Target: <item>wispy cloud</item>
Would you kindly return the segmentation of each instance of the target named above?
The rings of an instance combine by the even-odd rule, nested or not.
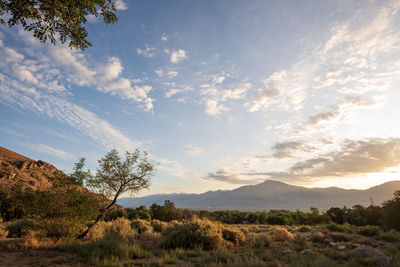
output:
[[[262,179],[247,179],[240,176],[242,175],[231,173],[225,169],[219,169],[219,170],[213,173],[208,173],[207,176],[203,177],[203,179],[209,180],[220,181],[233,184],[253,184],[258,183],[262,181]]]
[[[57,157],[63,159],[72,159],[76,158],[75,156],[70,153],[67,152],[50,146],[42,144],[25,144],[25,146],[31,149]]]
[[[200,154],[203,150],[203,149],[198,147],[192,146],[188,146],[183,149],[184,152],[190,155],[196,155]]]
[[[139,48],[136,49],[138,55],[142,55],[147,58],[151,58],[155,56],[156,55],[154,51],[155,51],[155,48],[154,47],[150,47],[146,45],[145,46],[143,49]]]

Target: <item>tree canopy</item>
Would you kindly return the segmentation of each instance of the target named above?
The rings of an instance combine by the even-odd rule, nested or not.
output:
[[[11,26],[20,25],[27,31],[33,31],[33,36],[38,39],[43,43],[49,41],[55,45],[57,37],[62,44],[66,43],[68,39],[69,48],[83,49],[93,46],[87,39],[88,34],[84,25],[87,21],[88,16],[103,17],[104,22],[108,24],[117,22],[117,17],[114,12],[116,8],[113,0],[87,0],[83,1],[69,0],[55,0],[51,1],[43,0],[0,0],[0,24]]]

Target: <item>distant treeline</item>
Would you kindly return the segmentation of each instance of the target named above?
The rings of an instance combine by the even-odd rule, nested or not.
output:
[[[400,230],[400,190],[394,194],[394,198],[385,202],[380,206],[372,205],[365,207],[361,205],[356,205],[351,208],[343,207],[333,207],[326,211],[319,211],[316,207],[311,207],[310,211],[306,212],[298,210],[294,211],[284,210],[256,211],[244,211],[224,210],[218,211],[196,210],[176,208],[174,203],[166,199],[164,205],[153,204],[150,208],[143,206],[136,208],[116,209],[109,212],[105,219],[112,220],[118,217],[125,217],[129,219],[134,219],[138,218],[148,220],[155,219],[168,222],[175,220],[191,220],[195,218],[204,218],[228,224],[244,224],[242,223],[257,224],[286,225],[314,225],[331,223],[344,224],[349,224],[357,226],[375,225],[387,229],[393,229]]]

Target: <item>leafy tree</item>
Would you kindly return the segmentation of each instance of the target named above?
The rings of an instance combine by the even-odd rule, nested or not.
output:
[[[87,39],[88,33],[83,25],[87,22],[87,16],[92,15],[96,17],[102,16],[105,23],[108,24],[117,22],[117,18],[114,12],[116,10],[114,0],[87,0],[83,1],[69,0],[55,0],[51,1],[45,0],[0,0],[0,24],[11,26],[20,25],[27,31],[33,31],[33,36],[38,39],[43,43],[49,40],[52,44],[56,44],[56,39],[58,35],[60,43],[65,43],[69,38],[69,45],[71,48],[84,49],[93,45]]]
[[[387,228],[391,228],[399,231],[400,229],[400,190],[397,190],[394,194],[394,198],[383,203],[382,207],[383,211],[383,216],[384,226]]]
[[[106,213],[116,202],[119,197],[124,193],[129,193],[133,194],[150,186],[150,177],[152,176],[154,169],[154,164],[147,159],[147,152],[142,153],[137,149],[132,153],[125,151],[125,159],[121,158],[118,153],[117,150],[113,149],[103,158],[99,159],[99,167],[95,175],[91,175],[88,171],[83,183],[89,188],[100,194],[104,195],[111,200],[101,209],[100,213],[94,222],[90,224],[86,230],[78,237],[80,239],[86,236],[90,229],[102,219]]]

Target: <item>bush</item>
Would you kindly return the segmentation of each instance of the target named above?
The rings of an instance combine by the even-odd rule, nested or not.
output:
[[[311,227],[309,226],[304,225],[300,227],[298,231],[300,232],[307,233],[305,232],[310,232],[311,231]]]
[[[275,226],[271,228],[270,233],[274,241],[289,241],[293,239],[293,235],[289,232],[288,233],[287,229],[280,226]]]
[[[325,236],[322,232],[317,232],[313,233],[310,237],[310,241],[316,243],[320,243],[324,242]]]
[[[247,245],[251,247],[252,248],[263,248],[261,249],[267,248],[269,247],[271,243],[271,239],[269,235],[265,233],[261,233],[257,234],[256,233],[252,233],[247,236],[247,240],[246,241]]]
[[[366,236],[371,236],[369,237],[376,236],[380,233],[381,230],[379,226],[376,226],[369,225],[365,226],[357,227],[356,232],[359,234]]]
[[[4,225],[0,222],[0,238],[4,238],[8,236],[8,231]]]
[[[304,250],[304,249],[308,248],[307,239],[305,235],[300,234],[296,234],[293,239],[294,249],[298,251]]]
[[[384,232],[380,232],[379,234],[379,238],[386,241],[391,242],[399,242],[400,240],[400,233],[394,230],[389,230],[391,231]]]
[[[103,219],[105,220],[103,221],[113,221],[119,218],[127,218],[128,216],[126,210],[121,208],[113,208],[115,209],[108,210],[105,215]]]
[[[94,265],[99,266],[107,265],[108,266],[118,266],[121,264],[121,260],[125,260],[135,258],[146,258],[152,256],[151,252],[140,247],[139,244],[133,244],[129,242],[124,240],[119,236],[112,235],[107,233],[103,238],[97,241],[84,244],[76,244],[62,247],[62,249],[75,252],[84,260]]]
[[[93,241],[102,239],[106,235],[112,235],[120,237],[121,239],[131,241],[135,239],[136,235],[136,231],[131,228],[130,221],[124,218],[119,218],[113,221],[107,222],[102,221],[95,225],[88,234],[87,238]]]
[[[29,220],[23,219],[15,221],[12,222],[8,222],[6,225],[6,228],[10,237],[21,237],[25,231],[27,231],[32,228],[32,224]]]
[[[169,229],[166,238],[163,243],[164,248],[177,248],[179,247],[189,249],[193,249],[198,247],[207,250],[212,250],[224,245],[224,241],[222,237],[222,227],[220,223],[212,222],[208,220],[195,220],[180,225],[178,224],[173,228]]]
[[[240,231],[236,229],[229,227],[231,228],[224,227],[222,231],[222,235],[223,239],[230,242],[235,246],[244,245],[245,243],[245,238],[244,234]]]
[[[151,225],[153,228],[155,232],[163,233],[168,227],[168,223],[160,221],[161,220],[155,220],[155,219],[151,221]]]
[[[145,220],[141,219],[135,219],[131,222],[131,226],[134,230],[135,228],[139,234],[144,233],[144,232],[153,230],[149,222]]]
[[[327,224],[326,227],[329,231],[336,232],[343,232],[352,233],[354,232],[350,227],[349,225],[341,225],[334,223],[329,223],[331,224]]]

